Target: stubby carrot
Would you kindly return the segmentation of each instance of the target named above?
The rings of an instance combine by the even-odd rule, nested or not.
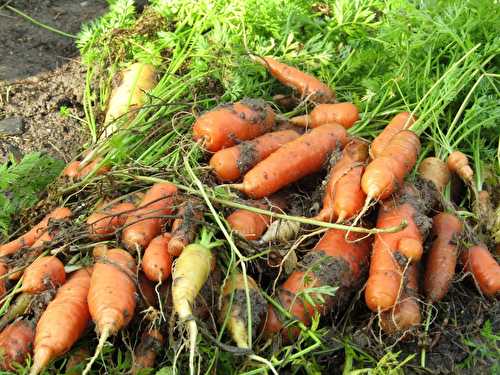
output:
[[[271,57],[254,57],[255,61],[263,65],[269,72],[269,73],[283,84],[292,88],[296,91],[303,97],[309,97],[313,102],[322,103],[327,103],[335,100],[335,92],[325,84],[313,76],[288,65],[280,62]]]
[[[135,205],[130,202],[121,202],[110,207],[106,207],[95,212],[90,215],[87,220],[88,231],[93,238],[102,238],[113,234],[118,229],[124,225],[129,215],[134,213]]]
[[[448,183],[450,179],[450,174],[449,170],[447,166],[443,161],[438,158],[434,157],[429,157],[422,160],[418,168],[418,172],[421,178],[431,181],[439,192],[442,192]]]
[[[168,245],[172,237],[171,233],[165,233],[154,238],[149,244],[144,253],[142,261],[142,268],[144,273],[149,280],[156,282],[164,281],[170,276],[172,267],[173,257],[168,251]]]
[[[125,226],[122,233],[122,242],[128,250],[133,250],[137,247],[142,249],[146,248],[150,241],[155,237],[161,233],[162,227],[166,220],[165,215],[170,215],[173,213],[174,199],[177,189],[175,185],[168,183],[157,183],[149,189],[142,200],[140,205],[133,214],[128,216]]]
[[[432,233],[435,239],[434,240],[428,254],[424,277],[424,292],[430,302],[436,302],[441,300],[446,294],[454,277],[458,253],[457,244],[458,238],[462,230],[462,223],[457,217],[449,213],[440,213],[433,217]]]
[[[323,200],[323,207],[316,217],[317,220],[332,222],[335,218],[339,223],[356,215],[363,207],[366,196],[361,187],[361,178],[363,174],[366,160],[368,157],[368,144],[359,140],[352,140],[344,148],[341,159],[334,165],[330,173],[326,187]]]
[[[259,199],[270,195],[291,183],[320,170],[336,147],[343,147],[347,142],[347,133],[345,129],[339,125],[335,124],[329,124],[314,129],[298,138],[284,145],[258,164],[245,175],[242,184],[232,185],[252,198]]]
[[[29,266],[25,269],[23,277],[21,291],[29,293],[38,293],[51,288],[56,288],[65,283],[66,279],[66,274],[64,269],[64,265],[56,256],[45,256],[38,258]]]
[[[168,252],[174,256],[179,256],[184,248],[195,239],[197,229],[203,217],[203,206],[200,201],[190,198],[183,202],[178,211],[178,216],[174,221],[172,225],[172,237],[169,242],[168,247]]]
[[[221,150],[215,153],[211,158],[209,163],[217,177],[221,181],[234,181],[238,179],[258,163],[285,144],[299,137],[298,133],[292,130],[283,130],[265,134],[252,140],[243,142],[238,145]]]
[[[29,247],[33,245],[37,239],[43,235],[47,230],[50,220],[58,220],[70,218],[72,214],[71,210],[65,207],[58,207],[52,211],[52,212],[45,216],[43,220],[36,225],[29,231],[23,235],[16,239],[6,244],[0,246],[0,256],[4,256],[13,254],[19,250],[24,247]]]
[[[133,317],[136,305],[136,283],[135,279],[136,265],[134,258],[127,252],[121,249],[111,249],[106,254],[104,258],[97,259],[91,278],[87,301],[91,317],[95,324],[100,337],[95,353],[84,370],[83,374],[88,374],[92,365],[99,355],[105,343],[110,336],[116,334],[128,324]]]
[[[343,103],[327,104],[320,104],[315,107],[309,115],[304,115],[291,118],[289,122],[298,126],[313,128],[327,124],[336,123],[341,125],[345,128],[348,129],[353,126],[355,122],[359,120],[359,113],[357,108],[354,104],[347,102]]]
[[[264,101],[257,99],[245,99],[233,104],[223,105],[205,113],[197,119],[193,126],[193,137],[195,141],[204,141],[203,145],[205,149],[211,152],[215,152],[227,147],[231,147],[239,142],[255,138],[271,130],[275,122],[275,115],[271,108]]]
[[[33,323],[25,319],[21,319],[12,323],[3,330],[0,334],[0,369],[14,371],[14,363],[21,365],[23,365],[29,355],[31,354],[34,336],[34,327]]]
[[[147,330],[143,332],[140,343],[137,347],[134,354],[134,359],[132,367],[131,372],[134,375],[141,373],[141,370],[149,368],[154,368],[156,358],[161,351],[163,345],[164,339],[159,329],[155,328]]]
[[[474,246],[463,252],[462,261],[465,266],[465,270],[471,273],[479,289],[487,296],[494,297],[498,296],[500,292],[500,266],[484,244],[479,244],[481,245]]]
[[[40,318],[36,327],[36,331],[34,343],[34,355],[30,375],[34,375],[38,374],[48,365],[50,361],[66,353],[82,335],[89,323],[90,317],[87,301],[87,296],[89,292],[91,275],[92,269],[81,269],[72,274],[66,284],[59,289],[54,300],[47,307]]]
[[[382,155],[383,152],[393,137],[402,130],[409,129],[416,122],[416,118],[412,116],[409,112],[403,112],[396,115],[388,124],[383,130],[373,141],[370,147],[370,156],[374,159]]]
[[[467,156],[463,153],[459,151],[453,151],[448,157],[447,161],[447,165],[450,171],[457,174],[463,181],[467,183],[471,183],[474,175],[473,171],[469,164]]]

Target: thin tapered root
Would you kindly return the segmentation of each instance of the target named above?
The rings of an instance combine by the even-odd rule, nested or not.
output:
[[[189,363],[190,375],[194,375],[196,374],[194,362],[197,342],[197,335],[198,331],[196,321],[193,319],[187,322],[187,323],[189,334]]]
[[[248,357],[254,361],[262,363],[268,367],[271,372],[275,375],[279,375],[277,371],[274,367],[272,363],[268,360],[264,358],[254,354],[250,354]]]
[[[90,372],[93,364],[101,353],[104,346],[106,342],[110,335],[110,327],[106,327],[102,332],[100,336],[98,345],[96,349],[95,353],[88,363],[84,370],[83,369],[82,375],[88,375]]]

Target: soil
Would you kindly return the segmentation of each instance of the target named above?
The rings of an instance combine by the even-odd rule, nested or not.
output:
[[[63,36],[36,25],[5,7],[7,5],[17,9],[43,23],[70,34],[77,34],[83,23],[92,20],[105,12],[107,5],[105,0],[78,1],[64,0],[49,0],[31,1],[27,0],[5,1],[0,0],[0,35],[4,36],[0,41],[1,52],[0,59],[0,120],[17,116],[22,117],[24,125],[24,134],[13,136],[0,135],[0,163],[10,151],[17,159],[29,151],[43,151],[68,162],[78,151],[86,138],[85,128],[80,121],[71,117],[63,117],[60,113],[61,106],[67,107],[72,116],[84,118],[82,102],[85,74],[85,70],[80,66],[75,39]]]

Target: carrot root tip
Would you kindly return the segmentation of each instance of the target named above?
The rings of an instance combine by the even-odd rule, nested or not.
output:
[[[101,353],[103,348],[109,337],[111,332],[111,326],[107,326],[102,330],[96,350],[93,356],[88,363],[82,373],[82,375],[88,375],[90,372],[93,364]]]

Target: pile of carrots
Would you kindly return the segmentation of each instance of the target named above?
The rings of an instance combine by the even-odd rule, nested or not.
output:
[[[423,158],[413,179],[409,177],[417,163],[421,147],[418,134],[411,130],[418,118],[407,112],[396,115],[372,142],[351,136],[348,131],[359,119],[358,109],[351,103],[336,103],[333,89],[314,77],[268,57],[254,57],[277,79],[313,108],[308,114],[286,119],[261,99],[247,99],[217,107],[199,116],[192,127],[193,140],[208,153],[210,172],[221,183],[238,192],[250,207],[227,211],[225,225],[234,238],[264,248],[273,243],[292,244],[301,229],[285,219],[275,220],[275,214],[289,211],[293,186],[305,177],[327,171],[322,192],[321,206],[314,216],[303,219],[334,223],[301,258],[273,295],[275,303],[268,303],[264,293],[269,291],[268,285],[261,285],[247,273],[247,269],[229,275],[222,285],[215,280],[221,266],[217,261],[217,254],[227,250],[204,219],[208,211],[201,198],[182,193],[173,182],[159,182],[142,191],[99,204],[86,220],[87,238],[95,244],[92,264],[86,264],[69,273],[58,254],[50,255],[45,251],[64,229],[74,221],[73,213],[66,207],[56,208],[25,234],[0,247],[0,295],[13,298],[0,322],[1,368],[11,370],[32,356],[30,375],[37,374],[72,348],[93,322],[99,340],[94,355],[87,352],[83,374],[88,374],[109,338],[125,329],[144,311],[154,311],[135,353],[133,372],[153,366],[168,334],[165,318],[157,318],[167,312],[174,314],[181,326],[187,328],[190,374],[196,373],[196,353],[199,327],[197,321],[205,316],[198,299],[206,286],[221,293],[221,305],[204,306],[220,317],[238,348],[258,362],[259,357],[252,352],[253,342],[262,336],[292,342],[318,316],[324,316],[347,305],[357,290],[363,289],[366,306],[377,315],[382,330],[389,335],[411,335],[421,324],[421,301],[436,303],[445,297],[460,270],[470,274],[479,291],[490,299],[500,295],[500,266],[485,244],[477,241],[449,203],[445,206],[443,192],[453,173],[469,187],[474,174],[466,156],[458,151],[451,153],[446,162],[434,157]],[[62,174],[73,180],[111,171],[100,158],[90,153],[90,160],[71,163]],[[153,87],[154,75],[150,68],[134,65],[135,74],[145,74],[144,89]],[[144,103],[144,91],[133,89],[135,108]],[[110,118],[116,119],[128,111],[111,109]],[[42,301],[39,311],[32,310],[32,300]],[[319,290],[336,287],[335,293],[322,294]],[[25,264],[18,267],[21,254]],[[115,97],[111,102],[122,102]]]

